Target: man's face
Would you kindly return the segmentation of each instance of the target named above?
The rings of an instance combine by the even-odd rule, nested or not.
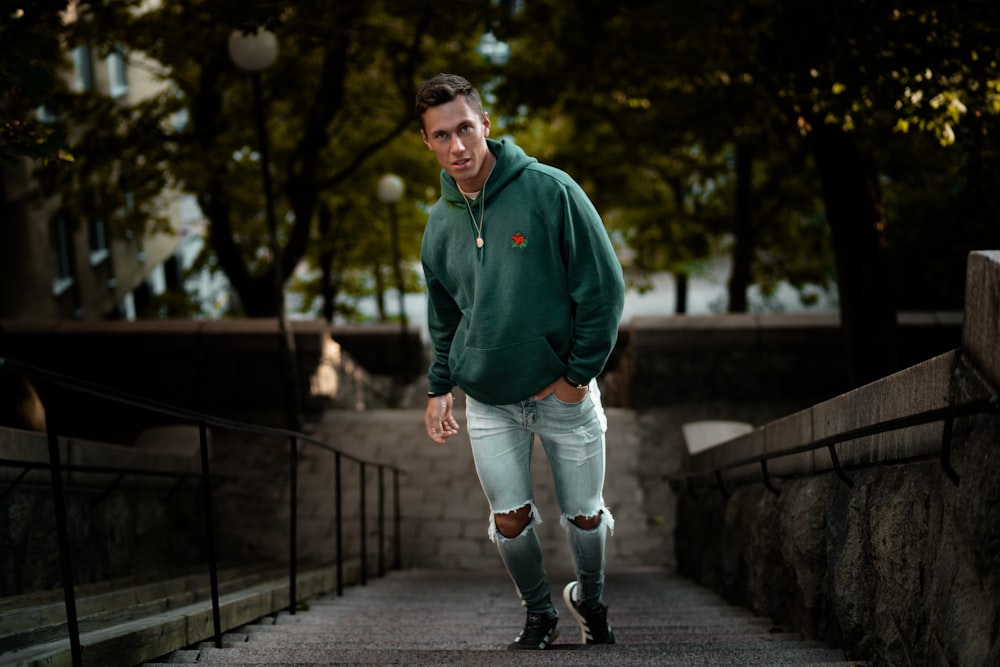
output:
[[[424,143],[434,152],[440,165],[457,183],[464,192],[475,192],[481,190],[493,164],[492,157],[486,144],[490,123],[487,112],[476,113],[469,105],[464,96],[459,96],[448,103],[428,108],[423,115],[423,127],[421,132]]]

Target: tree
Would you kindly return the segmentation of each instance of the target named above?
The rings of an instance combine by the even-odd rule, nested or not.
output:
[[[807,219],[815,214],[818,189],[798,177],[779,182],[772,180],[804,169],[804,150],[793,148],[789,133],[769,132],[759,98],[751,88],[729,79],[716,51],[707,53],[692,39],[664,40],[664,24],[672,17],[659,5],[632,3],[617,7],[594,5],[569,7],[534,3],[505,29],[516,55],[506,69],[500,99],[511,109],[530,107],[528,115],[547,114],[552,122],[571,127],[570,140],[547,150],[551,160],[585,179],[611,226],[623,226],[638,271],[672,271],[682,286],[689,269],[728,249],[733,257],[729,310],[746,310],[746,290],[762,262],[756,259],[755,240],[800,236],[801,217],[769,213],[781,202],[805,206]],[[829,281],[829,268],[822,253],[813,253],[812,271],[801,261],[793,283],[798,286]],[[546,86],[533,62],[540,58],[560,69],[560,87]],[[768,213],[757,223],[749,210],[751,182],[758,211]],[[768,233],[767,229],[792,225],[790,233]],[[564,46],[569,53],[556,54],[554,45]],[[554,41],[545,35],[560,34]]]
[[[109,207],[108,216],[125,226],[162,216],[156,194],[164,190],[193,192],[209,222],[209,243],[248,316],[274,316],[274,270],[284,283],[306,254],[323,210],[337,212],[337,199],[348,201],[370,186],[357,180],[363,166],[405,131],[415,131],[412,104],[416,81],[449,63],[474,71],[478,65],[473,46],[485,22],[481,4],[468,1],[443,7],[417,0],[402,2],[260,2],[250,4],[229,0],[171,2],[148,8],[138,0],[80,1],[77,21],[64,28],[71,42],[92,44],[102,51],[122,48],[132,64],[151,69],[162,83],[160,92],[133,106],[69,95],[58,100],[65,123],[87,129],[73,146],[82,159],[75,169],[50,169],[50,191],[103,193],[96,204],[77,197],[64,197],[64,206],[79,218],[87,205]],[[275,267],[266,248],[267,233],[260,187],[260,165],[250,106],[250,78],[229,60],[226,45],[232,29],[254,30],[265,25],[279,37],[280,56],[262,76],[270,139],[282,266]],[[130,222],[121,203],[122,192],[138,193]]]
[[[36,160],[71,159],[64,133],[47,121],[44,106],[56,84],[54,73],[65,56],[58,38],[61,25],[60,15],[67,9],[68,0],[41,0],[31,3],[13,2],[0,0],[0,166],[16,167],[24,158]]]
[[[703,146],[708,153],[721,144],[733,145],[740,171],[734,201],[744,201],[756,160],[770,161],[760,143],[776,145],[772,139],[799,134],[818,175],[834,250],[848,365],[853,384],[860,384],[897,369],[894,358],[895,311],[888,260],[888,228],[879,162],[885,155],[880,146],[902,147],[892,133],[917,130],[930,133],[946,144],[954,142],[957,127],[974,127],[981,140],[996,145],[990,130],[998,113],[997,10],[993,2],[922,2],[896,6],[864,1],[783,3],[775,0],[705,1],[697,3],[583,2],[571,6],[539,0],[526,4],[524,13],[505,23],[502,35],[513,43],[507,93],[521,92],[513,103],[577,118],[601,113],[616,119],[616,128],[641,127],[644,142],[628,131],[621,133],[633,167],[644,168],[643,149],[647,143]],[[534,62],[546,61],[545,78],[561,82],[558,87],[546,86]],[[618,145],[600,147],[621,160]]]
[[[846,333],[848,364],[856,385],[897,370],[895,335],[896,308],[888,254],[890,217],[886,209],[881,182],[883,147],[899,148],[892,132],[913,128],[934,134],[942,144],[953,144],[955,127],[965,121],[965,114],[995,116],[999,110],[994,92],[1000,75],[997,59],[997,11],[992,3],[940,2],[907,3],[896,7],[861,1],[843,3],[762,3],[769,16],[757,15],[776,47],[755,50],[759,66],[754,72],[780,110],[796,120],[815,159],[820,176],[835,251],[842,321]]]

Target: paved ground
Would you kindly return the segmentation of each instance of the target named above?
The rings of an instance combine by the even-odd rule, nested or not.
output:
[[[222,650],[209,645],[178,652],[153,665],[189,663],[264,665],[472,665],[483,667],[498,665],[753,665],[855,665],[839,651],[788,634],[739,608],[728,606],[710,592],[675,575],[653,569],[609,575],[606,599],[617,638],[615,646],[588,647],[580,643],[579,628],[561,605],[560,636],[549,651],[506,651],[505,646],[516,636],[525,616],[514,601],[511,581],[498,572],[450,572],[412,568],[345,590],[344,597],[327,596],[311,602],[308,609],[291,616],[284,612],[226,634]],[[555,574],[556,586],[567,577]]]

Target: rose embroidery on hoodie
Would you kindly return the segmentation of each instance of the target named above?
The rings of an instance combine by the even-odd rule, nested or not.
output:
[[[517,232],[512,236],[511,243],[511,247],[524,248],[527,246],[527,240],[521,232]]]

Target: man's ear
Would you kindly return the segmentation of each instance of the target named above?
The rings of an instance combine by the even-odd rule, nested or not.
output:
[[[420,131],[423,143],[429,148],[431,148],[428,138],[424,129],[422,127]]]
[[[483,114],[484,136],[488,136],[490,127],[491,126],[489,117],[487,112],[484,111]]]

